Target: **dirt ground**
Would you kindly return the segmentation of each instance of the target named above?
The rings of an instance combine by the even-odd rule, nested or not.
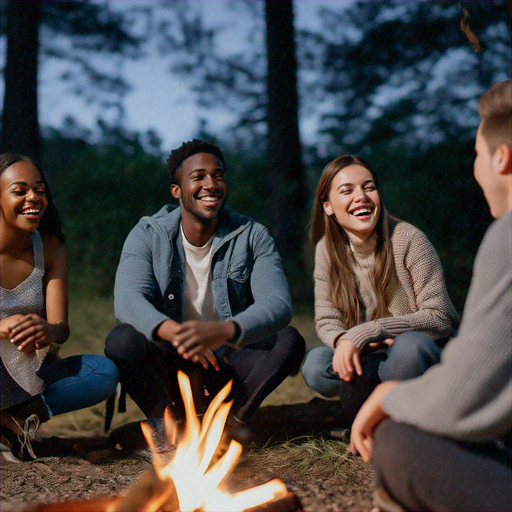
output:
[[[150,460],[109,448],[105,436],[80,437],[79,432],[63,437],[48,437],[52,430],[47,428],[39,450],[53,456],[43,456],[32,462],[13,463],[2,460],[0,471],[1,482],[0,511],[5,512],[29,510],[34,503],[47,503],[70,500],[90,500],[98,497],[123,495],[151,466]],[[289,490],[297,494],[305,512],[340,511],[370,511],[372,507],[373,475],[370,466],[362,462],[360,458],[348,455],[348,445],[342,442],[309,436],[266,447],[252,445],[245,450],[237,466],[228,478],[228,484],[234,491],[262,483],[274,477],[282,478]]]

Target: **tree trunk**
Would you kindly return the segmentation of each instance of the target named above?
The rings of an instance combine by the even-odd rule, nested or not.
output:
[[[38,120],[38,105],[37,90],[38,62],[40,6],[40,1],[25,1],[9,0],[7,8],[7,59],[5,71],[5,92],[2,121],[2,152],[14,152],[28,155],[38,161],[40,154],[40,136]]]
[[[295,51],[293,4],[292,0],[265,0],[266,12],[268,69],[267,81],[268,103],[268,158],[272,189],[271,202],[272,220],[271,231],[283,260],[294,295],[298,295],[297,283],[304,282],[297,278],[304,275],[302,256],[305,228],[306,195],[299,134],[298,119],[297,66]]]

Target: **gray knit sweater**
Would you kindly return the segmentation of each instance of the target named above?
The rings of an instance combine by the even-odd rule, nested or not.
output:
[[[512,332],[512,215],[510,211],[491,225],[477,254],[472,281],[459,333],[443,350],[441,363],[431,368],[422,376],[400,384],[388,394],[383,403],[384,410],[395,420],[415,426],[423,430],[464,441],[485,442],[510,434],[511,426],[512,394],[511,372]]]
[[[435,250],[423,232],[406,222],[398,222],[391,235],[396,273],[390,284],[387,297],[391,316],[369,321],[374,304],[370,278],[375,242],[374,238],[365,243],[352,246],[356,263],[355,271],[358,282],[359,290],[366,308],[366,321],[350,329],[346,328],[342,314],[331,301],[328,269],[329,259],[325,239],[320,240],[316,247],[314,276],[315,282],[315,318],[317,333],[322,343],[332,347],[339,338],[348,339],[361,348],[370,342],[393,338],[402,333],[413,330],[423,332],[436,341],[444,340],[450,336],[460,320],[448,296],[441,264]]]

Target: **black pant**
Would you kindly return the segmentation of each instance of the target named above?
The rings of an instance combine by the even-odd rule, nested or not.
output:
[[[169,405],[176,419],[182,418],[184,413],[182,400],[177,381],[177,370],[182,369],[190,378],[197,412],[202,414],[211,400],[229,379],[233,379],[233,390],[231,396],[234,400],[231,417],[242,423],[248,423],[252,415],[266,397],[289,375],[297,372],[304,356],[305,342],[301,335],[292,327],[287,327],[277,333],[277,342],[268,344],[256,344],[237,350],[224,346],[217,351],[219,372],[210,367],[207,371],[198,363],[184,360],[170,343],[162,341],[149,341],[129,324],[120,324],[113,329],[106,339],[105,354],[116,363],[120,374],[120,381],[130,396],[148,418],[161,418]]]
[[[510,451],[506,448],[499,448],[494,444],[471,444],[458,442],[419,430],[413,427],[386,419],[376,430],[372,462],[377,473],[377,485],[381,486],[398,502],[406,509],[412,511],[511,511],[511,488],[512,476],[510,466]]]

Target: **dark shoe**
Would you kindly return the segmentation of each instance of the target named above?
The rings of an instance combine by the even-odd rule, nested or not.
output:
[[[32,414],[24,420],[20,426],[21,430],[19,435],[4,426],[1,430],[1,438],[0,447],[3,457],[7,460],[11,462],[31,461],[37,458],[31,443],[38,429],[41,422],[37,414]]]
[[[321,431],[321,434],[325,437],[332,439],[338,440],[346,443],[350,443],[350,429],[337,427],[326,429]]]
[[[236,441],[245,447],[250,445],[256,438],[255,432],[251,429],[250,425],[240,420],[233,415],[229,415],[225,428],[225,431],[228,438]]]
[[[152,430],[152,438],[155,449],[157,453],[165,453],[173,450],[173,446],[168,442],[163,419],[157,418],[152,418],[139,422],[132,423],[119,427],[112,432],[108,439],[108,444],[112,447],[118,447],[126,453],[131,454],[147,451],[149,447],[142,430],[141,424],[146,424],[150,426]]]

